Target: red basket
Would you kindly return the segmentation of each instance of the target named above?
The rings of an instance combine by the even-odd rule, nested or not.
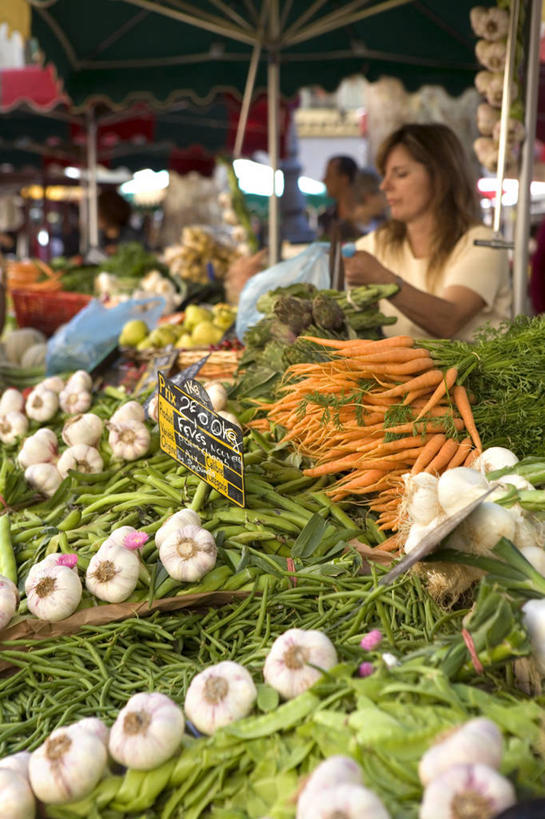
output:
[[[42,332],[47,336],[52,335],[58,327],[67,322],[88,304],[92,297],[88,295],[79,293],[58,291],[54,292],[48,291],[40,292],[33,290],[16,289],[11,292],[18,327],[32,327]]]

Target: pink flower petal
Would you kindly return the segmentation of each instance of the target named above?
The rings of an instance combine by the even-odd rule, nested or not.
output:
[[[382,636],[381,632],[377,629],[371,631],[364,635],[360,643],[360,647],[365,650],[370,651],[377,647],[382,640]]]
[[[57,559],[57,565],[62,565],[67,567],[72,568],[76,566],[78,561],[78,556],[74,553],[70,553],[68,554],[64,554],[60,555]]]
[[[359,677],[368,677],[374,672],[374,668],[372,663],[368,662],[365,662],[360,664],[358,671]]]
[[[149,538],[149,535],[143,532],[136,531],[127,534],[123,540],[123,546],[130,550],[136,550],[142,548]]]

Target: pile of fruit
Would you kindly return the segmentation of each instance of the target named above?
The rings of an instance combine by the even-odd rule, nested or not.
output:
[[[175,320],[162,323],[156,328],[150,331],[145,322],[141,320],[132,320],[123,326],[119,339],[119,345],[125,348],[129,347],[139,351],[157,350],[172,345],[176,348],[183,349],[188,349],[218,345],[227,331],[233,326],[236,318],[236,309],[226,304],[221,303],[209,307],[191,304],[186,308],[182,322],[178,320],[183,314],[176,314]]]

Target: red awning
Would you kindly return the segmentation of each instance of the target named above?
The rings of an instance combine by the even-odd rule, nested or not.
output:
[[[38,66],[28,66],[21,68],[0,70],[0,109],[5,112],[22,105],[27,105],[37,111],[48,111],[59,105],[69,103],[69,99],[62,90],[62,83],[57,77],[53,66],[44,67]]]

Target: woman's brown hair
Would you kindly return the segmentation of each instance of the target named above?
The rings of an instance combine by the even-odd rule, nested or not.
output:
[[[433,193],[432,205],[435,215],[436,228],[432,240],[432,248],[427,271],[427,283],[431,290],[435,278],[458,241],[469,228],[482,222],[474,176],[464,149],[457,136],[448,126],[438,123],[424,124],[410,123],[404,125],[388,136],[380,146],[377,157],[377,167],[384,176],[387,159],[393,148],[399,145],[404,146],[414,159],[425,166],[430,176]],[[406,225],[402,222],[391,219],[378,229],[377,240],[380,246],[399,251],[406,236]]]

